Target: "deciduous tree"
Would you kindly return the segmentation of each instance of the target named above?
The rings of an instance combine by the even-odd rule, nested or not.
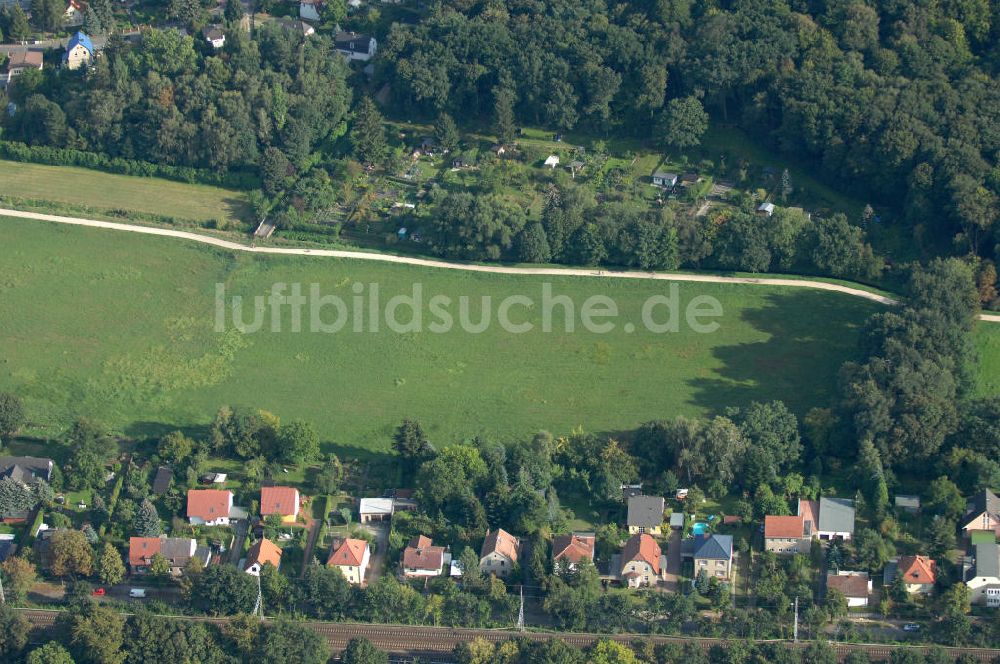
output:
[[[660,118],[657,129],[660,142],[668,147],[682,150],[699,145],[702,137],[708,126],[708,116],[705,112],[700,101],[694,97],[687,97],[670,100]]]
[[[23,602],[35,582],[37,577],[35,565],[26,558],[21,556],[12,556],[0,564],[0,574],[3,578],[3,586],[10,601],[17,602]]]
[[[63,530],[54,533],[50,538],[51,556],[51,564],[50,569],[53,575],[58,576],[89,576],[93,573],[94,557],[93,549],[83,533],[77,530]]]

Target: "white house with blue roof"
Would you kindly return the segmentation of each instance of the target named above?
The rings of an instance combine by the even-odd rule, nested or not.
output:
[[[77,31],[70,39],[67,45],[65,53],[63,57],[63,62],[68,69],[75,70],[89,65],[94,61],[95,52],[93,44],[89,36],[81,31]]]

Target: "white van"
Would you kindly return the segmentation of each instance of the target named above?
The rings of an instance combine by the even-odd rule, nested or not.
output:
[[[146,598],[146,589],[142,588],[131,588],[128,595],[132,598]]]

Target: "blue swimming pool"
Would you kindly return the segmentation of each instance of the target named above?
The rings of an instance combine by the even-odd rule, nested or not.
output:
[[[706,522],[695,522],[692,526],[692,533],[695,535],[703,535],[707,531],[708,525]]]

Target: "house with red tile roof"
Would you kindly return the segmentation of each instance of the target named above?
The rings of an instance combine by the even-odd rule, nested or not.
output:
[[[187,515],[192,525],[228,525],[230,521],[230,516],[233,505],[233,492],[226,490],[206,489],[188,490],[187,503]]]
[[[348,582],[358,585],[364,583],[365,576],[370,560],[371,552],[367,542],[357,539],[346,539],[339,543],[335,542],[327,562],[327,566],[340,568]]]
[[[258,577],[265,564],[270,563],[277,569],[280,565],[282,552],[280,548],[268,539],[264,538],[252,545],[248,552],[245,560],[243,569],[247,573]]]
[[[434,577],[440,575],[444,563],[445,553],[444,547],[438,546],[433,546],[431,539],[422,535],[412,539],[403,552],[401,563],[403,576],[407,578]]]
[[[572,570],[584,559],[593,562],[595,543],[596,539],[594,533],[573,533],[566,535],[560,535],[553,538],[552,546],[553,564]]]
[[[900,556],[896,562],[896,573],[903,581],[904,586],[908,593],[927,594],[932,591],[935,583],[937,570],[935,562],[927,556]]]
[[[661,576],[663,569],[661,562],[662,552],[660,547],[651,535],[643,533],[632,535],[626,542],[620,555],[618,573],[619,578],[631,588],[656,585]]]
[[[518,538],[501,529],[488,531],[481,550],[479,568],[485,574],[493,574],[499,577],[506,577],[512,573],[518,561],[521,543]]]
[[[154,556],[158,554],[165,558],[170,568],[170,573],[175,576],[180,575],[185,567],[192,558],[198,557],[206,565],[211,554],[206,547],[199,550],[196,539],[186,538],[148,537],[131,537],[129,542],[128,559],[130,570],[135,574],[142,574],[148,572]]]
[[[764,538],[765,550],[780,554],[808,553],[810,551],[812,535],[812,522],[807,520],[803,515],[793,516],[777,516],[767,515],[764,521]]]
[[[277,515],[281,517],[283,523],[295,523],[300,507],[300,495],[297,488],[283,486],[262,487],[260,502],[260,513],[263,518],[272,515]]]

